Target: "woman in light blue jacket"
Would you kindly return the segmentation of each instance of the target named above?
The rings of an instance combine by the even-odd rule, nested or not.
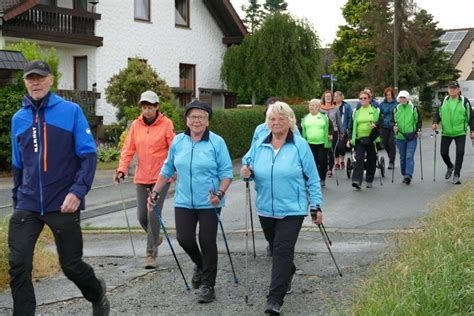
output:
[[[212,115],[212,109],[210,105],[199,101],[194,101],[186,106],[185,111],[187,130],[175,137],[170,147],[167,158],[161,170],[160,174],[148,201],[148,211],[152,210],[162,188],[173,175],[177,172],[176,191],[174,201],[177,239],[179,243],[195,264],[192,286],[200,289],[198,303],[209,303],[215,299],[214,287],[217,273],[217,246],[216,241],[218,222],[216,211],[220,213],[221,209],[224,205],[224,196],[233,178],[232,165],[227,146],[222,138],[208,129],[210,119]],[[196,229],[199,221],[199,248],[196,241]]]
[[[291,292],[291,284],[296,268],[293,262],[295,246],[304,218],[308,213],[308,199],[313,220],[317,224],[322,223],[322,197],[319,177],[314,159],[308,143],[301,137],[294,135],[296,128],[296,119],[294,113],[286,103],[276,102],[269,107],[266,114],[266,122],[271,132],[268,136],[257,140],[243,159],[242,177],[254,179],[257,193],[256,204],[261,225],[267,240],[270,240],[273,249],[271,282],[265,313],[280,313],[285,295]]]

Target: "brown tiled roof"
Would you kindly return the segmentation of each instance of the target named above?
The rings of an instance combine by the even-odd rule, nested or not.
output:
[[[39,0],[25,0],[23,1],[17,1],[16,0],[17,4],[11,7],[6,10],[3,19],[5,21],[7,21],[27,11],[36,5],[39,4]],[[9,1],[13,1],[11,0],[6,0]]]
[[[445,30],[445,32],[464,31],[468,31],[464,38],[461,42],[456,50],[451,57],[450,61],[456,65],[457,65],[466,52],[469,48],[471,44],[474,40],[474,28],[465,28],[461,29],[453,29]]]
[[[239,39],[241,39],[237,41],[240,41],[249,33],[232,5],[229,0],[202,0],[208,9],[218,25],[224,34],[225,37]]]

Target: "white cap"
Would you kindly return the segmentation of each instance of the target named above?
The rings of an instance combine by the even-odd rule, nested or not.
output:
[[[157,94],[154,92],[149,90],[142,93],[141,96],[139,103],[143,102],[147,102],[152,104],[156,104],[159,103],[159,98]]]
[[[410,96],[409,92],[405,90],[401,90],[398,95],[397,97],[397,101],[399,101],[400,97],[403,97],[407,99],[408,102],[410,100]]]

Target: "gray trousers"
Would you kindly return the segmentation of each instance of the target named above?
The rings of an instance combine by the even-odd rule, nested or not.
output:
[[[147,210],[147,203],[148,193],[147,189],[153,190],[154,184],[137,184],[136,188],[137,192],[137,217],[140,224],[147,234],[147,244],[146,255],[150,255],[156,257],[158,253],[158,244],[160,233],[160,224],[156,216],[153,212],[149,213]],[[160,193],[160,198],[156,201],[155,210],[161,215],[162,210],[163,206],[168,190],[171,184],[167,182]]]

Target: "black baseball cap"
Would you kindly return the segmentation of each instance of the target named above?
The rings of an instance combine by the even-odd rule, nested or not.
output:
[[[190,110],[195,108],[200,109],[206,111],[209,115],[209,119],[211,119],[212,113],[212,109],[211,105],[208,104],[200,101],[198,100],[194,100],[186,105],[185,108],[185,116],[187,116],[187,115]]]
[[[448,88],[460,88],[459,83],[457,81],[453,81],[448,83]]]
[[[24,68],[24,73],[23,78],[25,78],[30,75],[32,74],[36,74],[45,77],[51,74],[51,69],[49,65],[44,61],[39,60],[35,60],[26,64]]]

